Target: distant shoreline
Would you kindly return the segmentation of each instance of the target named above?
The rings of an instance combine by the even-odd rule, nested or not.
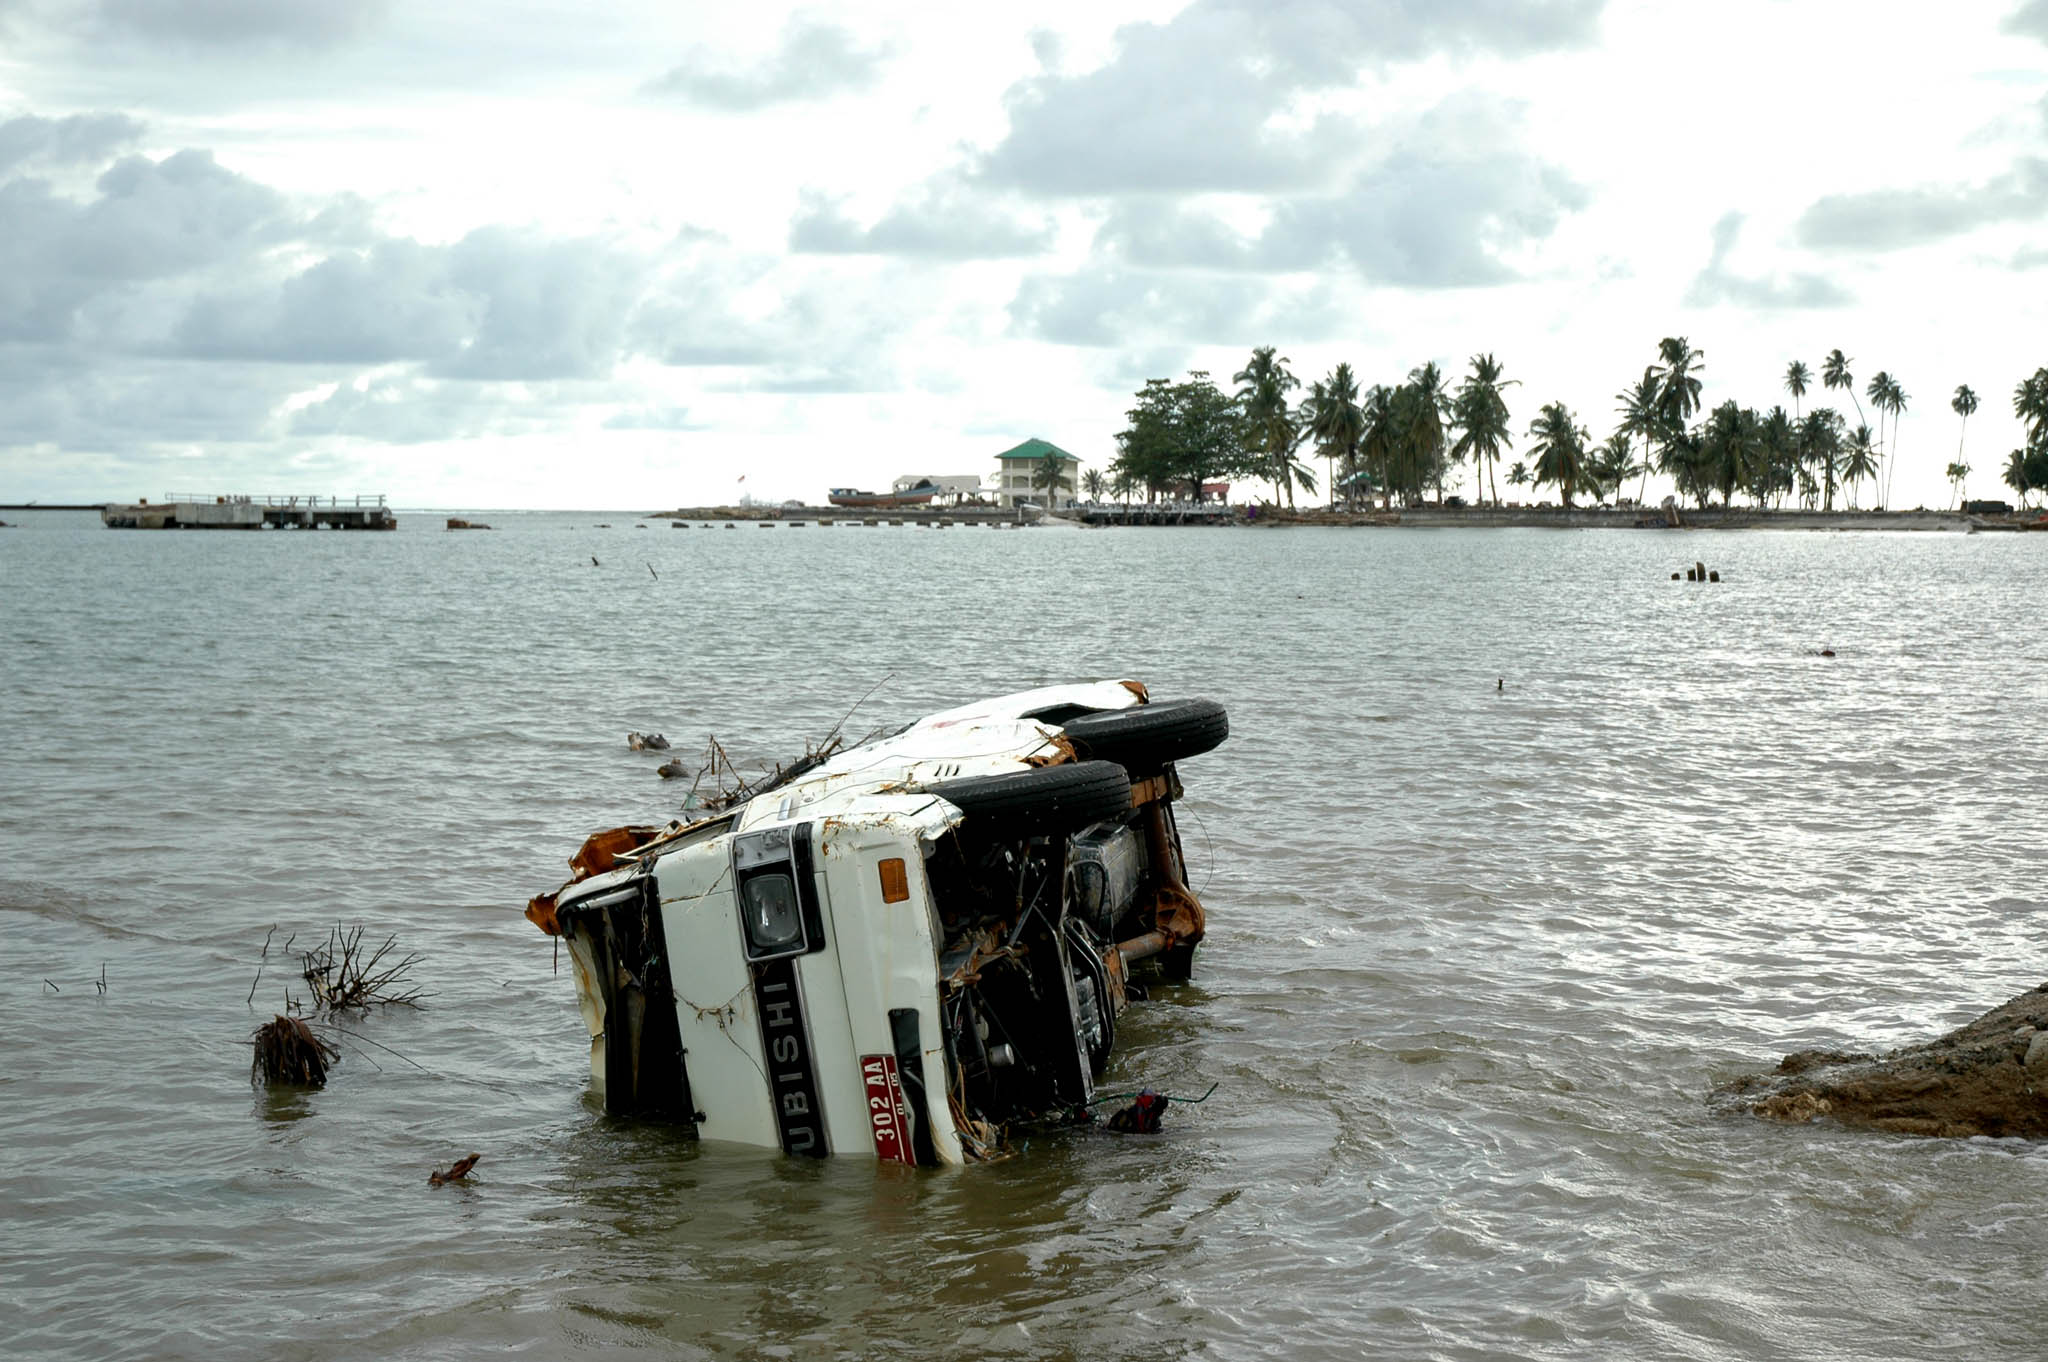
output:
[[[2037,511],[1997,515],[1974,515],[1959,511],[1820,511],[1744,508],[1678,508],[1679,524],[1671,526],[1662,507],[1609,508],[1515,507],[1420,508],[1380,512],[1270,511],[1262,506],[1250,526],[1328,525],[1427,528],[1564,528],[1852,531],[1923,531],[1961,533],[2048,529],[2048,514]]]

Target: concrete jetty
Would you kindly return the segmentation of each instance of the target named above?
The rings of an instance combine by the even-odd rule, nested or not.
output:
[[[276,528],[366,530],[395,530],[397,521],[383,494],[347,498],[285,495],[256,496],[173,493],[160,502],[111,503],[101,508],[102,522],[110,528],[159,529],[254,529]]]

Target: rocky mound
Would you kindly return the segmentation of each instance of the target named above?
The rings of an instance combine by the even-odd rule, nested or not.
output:
[[[1745,1076],[1717,1089],[1714,1096],[1770,1119],[1797,1123],[1824,1117],[1848,1125],[1914,1135],[1953,1137],[1978,1136],[2048,1138],[2048,983],[2012,999],[1938,1040],[1881,1055],[1806,1050],[1785,1056],[1772,1074]]]

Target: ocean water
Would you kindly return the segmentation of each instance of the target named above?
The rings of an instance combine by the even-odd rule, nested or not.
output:
[[[0,1355],[80,1359],[653,1357],[2035,1359],[2048,1352],[2048,1149],[2017,1141],[1938,1142],[1759,1122],[1709,1104],[1712,1085],[1806,1046],[1881,1048],[1931,1036],[2044,979],[2048,535],[1331,530],[638,529],[632,514],[488,514],[496,532],[452,535],[421,513],[390,534],[110,532],[88,514],[31,513],[0,546]],[[607,1119],[592,1099],[570,978],[519,910],[593,828],[671,817],[682,796],[623,735],[654,728],[693,758],[711,734],[742,764],[787,756],[843,718],[854,732],[1001,690],[1106,675],[1229,705],[1232,740],[1182,767],[1190,861],[1212,923],[1192,981],[1128,1012],[1109,1086],[1216,1094],[1147,1138],[1087,1130],[1037,1140],[1005,1164],[947,1171],[794,1161]],[[273,1093],[249,1085],[247,1035],[303,989],[288,958],[339,922],[414,952],[427,1005],[363,1018],[324,1091]],[[481,1152],[471,1185],[428,1187],[428,1169]],[[1668,580],[1697,558],[1723,573],[1714,587]]]

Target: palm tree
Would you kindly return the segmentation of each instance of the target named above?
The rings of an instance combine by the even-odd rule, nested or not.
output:
[[[1785,388],[1795,399],[1795,411],[1792,417],[1796,423],[1800,418],[1800,402],[1807,391],[1812,377],[1811,372],[1803,361],[1794,360],[1787,367],[1784,384]]]
[[[1049,515],[1057,507],[1058,495],[1062,489],[1071,489],[1074,485],[1067,466],[1068,458],[1056,451],[1048,450],[1034,465],[1031,480],[1032,488],[1046,491],[1046,510]]]
[[[1104,476],[1099,470],[1091,468],[1082,475],[1082,486],[1090,502],[1099,502],[1105,490],[1106,482]]]
[[[1505,476],[1512,487],[1518,487],[1531,484],[1532,476],[1524,462],[1516,461]]]
[[[1879,510],[1890,505],[1889,491],[1893,471],[1896,466],[1897,417],[1906,408],[1907,396],[1899,384],[1888,372],[1881,371],[1870,381],[1865,394],[1873,397],[1873,406],[1880,411],[1879,446],[1882,451],[1884,473]],[[1888,445],[1882,438],[1884,416],[1888,412],[1892,418],[1892,440]]]
[[[2028,445],[2030,449],[2048,446],[2048,368],[2042,368],[2016,386],[2013,400],[2014,414],[2028,425]]]
[[[1624,429],[1617,429],[1593,451],[1588,463],[1588,473],[1594,484],[1595,498],[1603,498],[1611,492],[1617,496],[1626,480],[1638,471],[1633,458],[1633,447],[1629,433]]]
[[[1775,495],[1782,501],[1783,494],[1792,490],[1799,461],[1796,421],[1783,412],[1782,406],[1775,406],[1763,419],[1760,428],[1762,451],[1762,477],[1755,489],[1760,507],[1768,497]]]
[[[1564,509],[1571,509],[1574,492],[1590,489],[1585,445],[1590,437],[1562,402],[1554,402],[1543,406],[1527,432],[1536,439],[1531,451],[1537,458],[1532,480],[1539,485],[1547,483],[1557,486]]]
[[[1275,346],[1255,347],[1248,365],[1233,376],[1245,414],[1248,446],[1264,455],[1265,476],[1276,484],[1276,500],[1283,489],[1291,509],[1296,479],[1307,489],[1313,489],[1313,480],[1293,456],[1302,435],[1289,410],[1286,394],[1300,383],[1288,369],[1286,357],[1275,358]]]
[[[1616,394],[1622,419],[1620,430],[1644,441],[1644,457],[1641,467],[1643,478],[1637,501],[1641,502],[1646,496],[1647,478],[1651,469],[1650,446],[1663,429],[1659,406],[1659,384],[1654,367],[1646,367],[1642,377],[1633,387]]]
[[[1833,511],[1833,499],[1839,471],[1843,432],[1840,415],[1833,408],[1819,408],[1806,415],[1799,425],[1797,444],[1802,470],[1816,466],[1821,470],[1821,484],[1824,490],[1823,509]]]
[[[1952,408],[1962,420],[1959,435],[1957,462],[1950,464],[1949,473],[1952,481],[1957,484],[1957,496],[1961,497],[1961,485],[1970,470],[1962,462],[1968,418],[1979,408],[1979,399],[1968,384],[1957,386],[1951,404]],[[1952,507],[1956,498],[1952,496]],[[1957,473],[1959,467],[1962,471]]]
[[[1452,398],[1444,386],[1441,371],[1432,360],[1411,371],[1401,390],[1402,401],[1397,403],[1398,418],[1397,471],[1404,495],[1419,501],[1424,483],[1434,482],[1441,497],[1446,448],[1444,418],[1450,414]]]
[[[1314,384],[1304,406],[1306,410],[1304,424],[1316,440],[1319,451],[1326,460],[1326,477],[1333,510],[1337,489],[1334,461],[1342,459],[1348,475],[1356,471],[1360,441],[1364,431],[1364,413],[1358,403],[1358,385],[1349,362],[1340,362],[1327,378]]]
[[[1709,486],[1722,492],[1724,507],[1732,505],[1732,495],[1737,486],[1753,490],[1763,479],[1759,472],[1763,446],[1756,413],[1730,399],[1716,408],[1702,427],[1700,439],[1702,471]]]
[[[2016,449],[2011,452],[2004,474],[2004,481],[2024,503],[2034,486],[2029,474],[2027,451]]]
[[[1971,470],[1968,465],[1959,461],[1949,463],[1946,470],[1946,475],[1952,486],[1951,511],[1955,508],[1957,501],[1964,498],[1963,491],[1964,483]]]
[[[1686,337],[1667,337],[1659,343],[1661,364],[1651,369],[1659,381],[1659,410],[1668,427],[1683,428],[1700,406],[1701,382],[1695,371],[1704,368],[1704,352],[1691,348]]]
[[[1399,412],[1395,392],[1384,385],[1376,385],[1368,391],[1362,404],[1363,428],[1360,439],[1360,461],[1371,483],[1380,489],[1383,510],[1391,505],[1394,473],[1400,441],[1398,428]]]
[[[1829,390],[1840,389],[1847,391],[1857,408],[1859,422],[1864,422],[1865,418],[1855,393],[1853,378],[1848,366],[1852,361],[1837,347],[1824,361],[1822,371],[1824,384]]]
[[[1875,479],[1879,464],[1873,448],[1872,432],[1867,424],[1857,426],[1848,438],[1844,460],[1841,466],[1842,481],[1850,490],[1851,509],[1857,509],[1856,484],[1866,478]]]
[[[1461,385],[1453,402],[1452,422],[1461,433],[1451,452],[1456,460],[1471,454],[1474,461],[1476,500],[1484,504],[1488,470],[1511,439],[1508,411],[1501,391],[1505,386],[1519,385],[1517,380],[1502,380],[1502,365],[1489,353],[1471,356],[1472,372]],[[1496,506],[1500,503],[1496,485],[1492,496]]]

